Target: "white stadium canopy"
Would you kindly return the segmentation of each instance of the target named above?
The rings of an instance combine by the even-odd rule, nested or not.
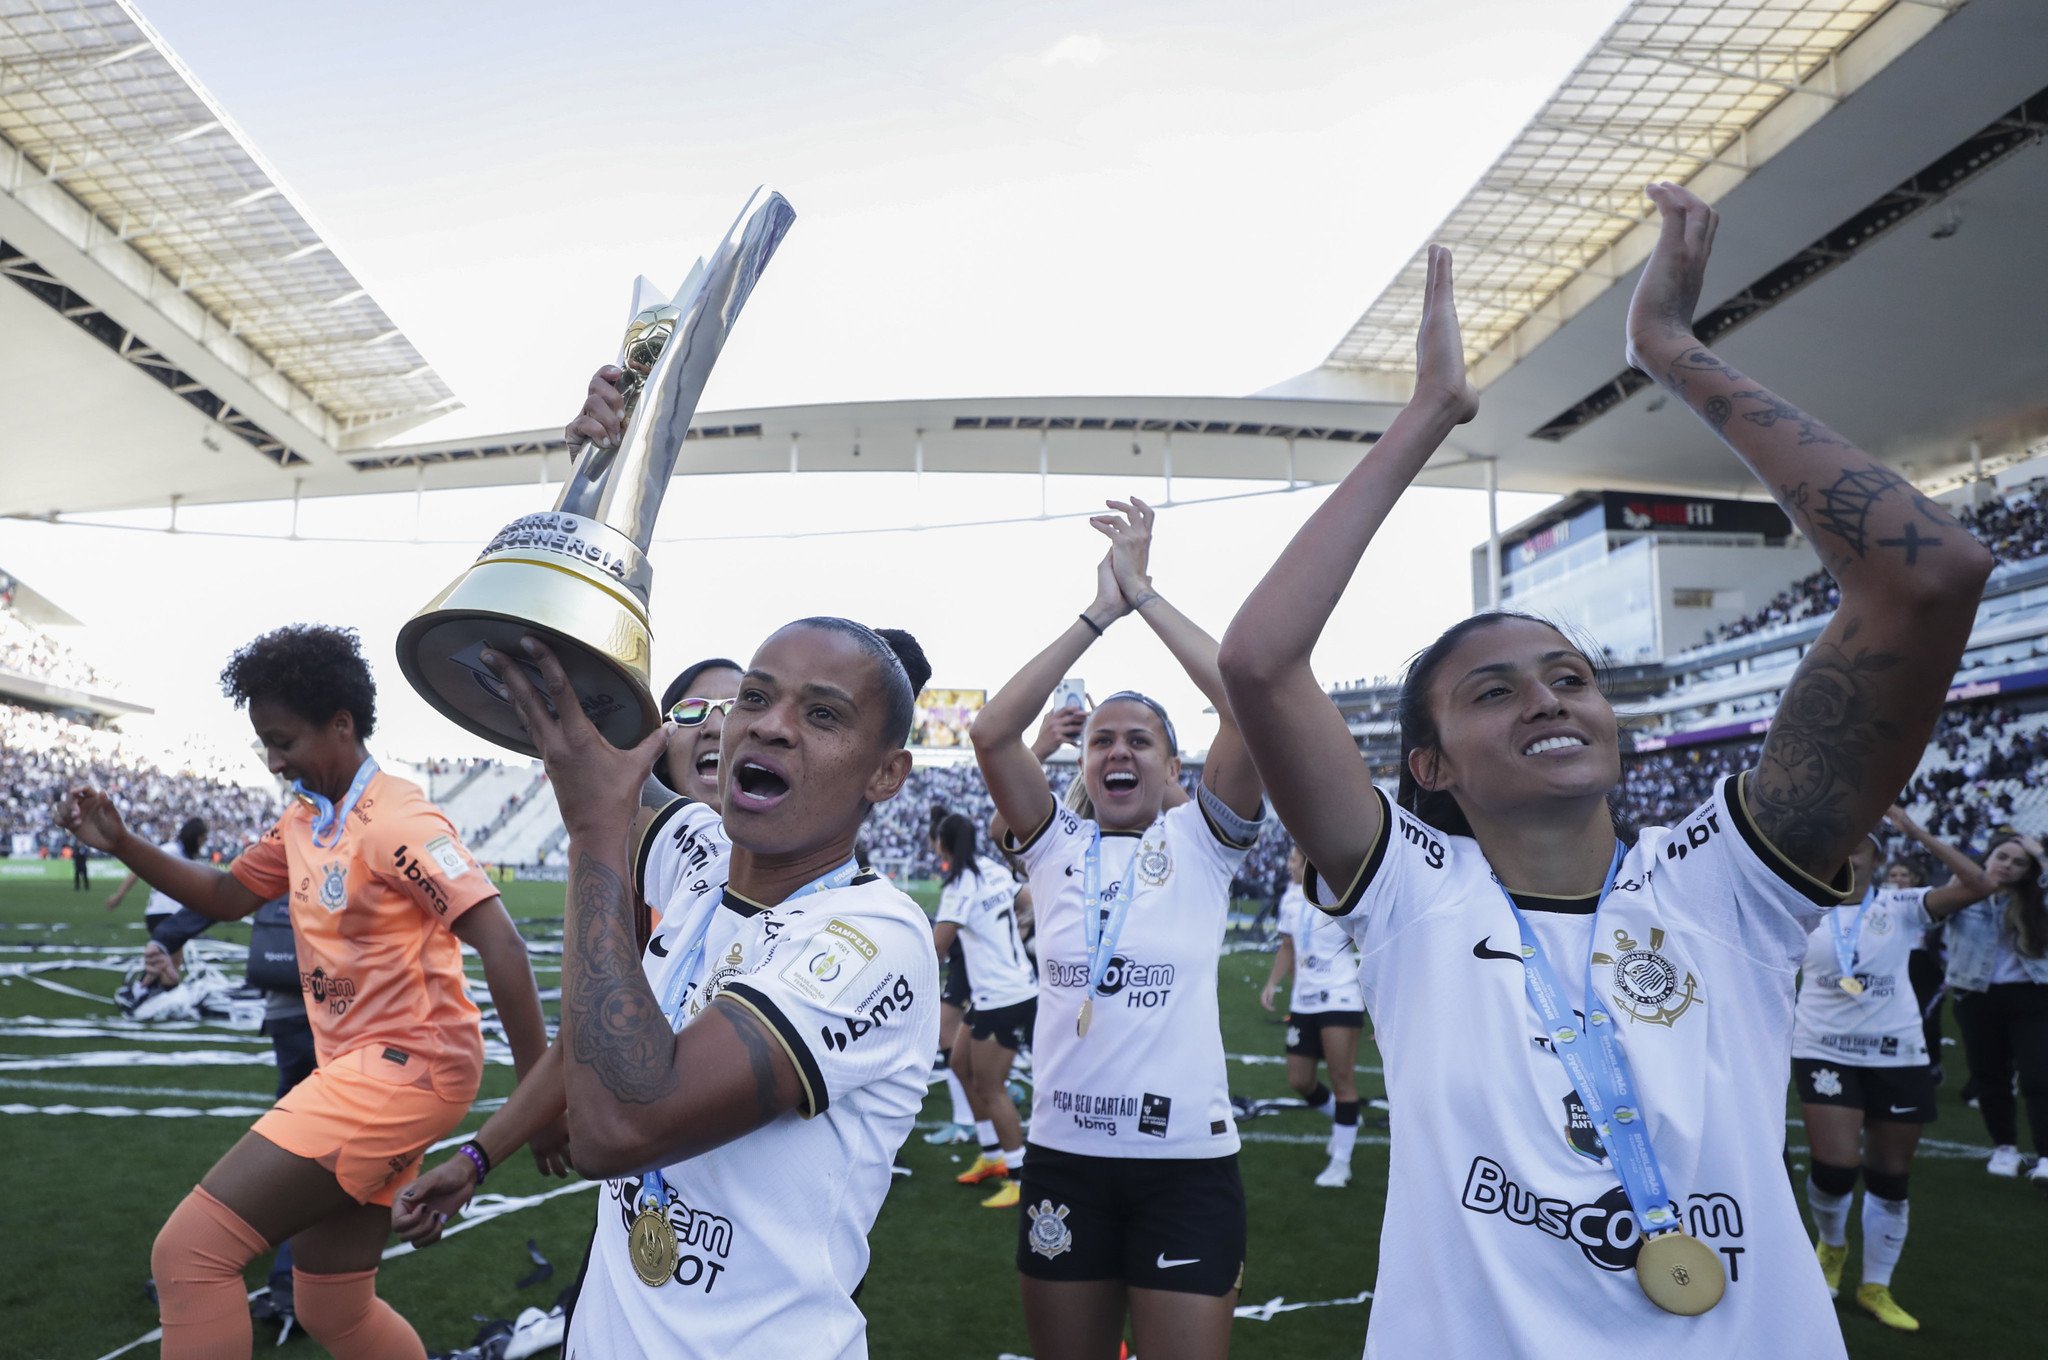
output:
[[[1755,488],[1731,455],[1621,364],[1625,301],[1655,233],[1640,187],[1656,178],[1684,181],[1726,212],[1702,317],[1723,350],[1929,487],[2026,458],[2048,432],[2048,271],[2040,267],[2039,224],[2048,217],[2048,40],[2038,0],[1637,0],[1623,14],[1432,236],[1455,249],[1471,368],[1483,409],[1422,477],[1428,483],[1561,493],[1587,486],[1742,494]],[[0,400],[8,414],[0,513],[46,515],[122,507],[560,481],[570,454],[553,429],[407,446],[391,442],[454,401],[202,89],[122,0],[0,0],[0,267],[19,287],[0,286]],[[859,403],[700,413],[678,473],[845,470],[1104,473],[1324,482],[1342,476],[1407,396],[1422,269],[1419,251],[1317,369],[1250,397],[1001,397]]]

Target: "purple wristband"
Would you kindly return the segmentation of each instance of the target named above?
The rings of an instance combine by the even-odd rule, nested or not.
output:
[[[484,1182],[490,1169],[489,1158],[473,1140],[459,1146],[457,1151],[470,1159],[477,1173],[476,1183],[480,1187]]]

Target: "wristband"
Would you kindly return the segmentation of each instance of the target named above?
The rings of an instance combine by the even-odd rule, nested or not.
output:
[[[484,1182],[489,1172],[491,1164],[488,1156],[479,1143],[473,1139],[457,1147],[457,1152],[468,1157],[474,1166],[477,1173],[476,1183],[480,1187]]]
[[[1103,627],[1095,623],[1086,613],[1082,612],[1078,616],[1094,633],[1099,638],[1103,637],[1105,631]]]

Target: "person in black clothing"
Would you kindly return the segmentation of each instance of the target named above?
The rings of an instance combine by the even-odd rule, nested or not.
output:
[[[74,878],[73,883],[74,891],[86,890],[91,886],[87,861],[91,858],[89,848],[82,842],[74,840],[72,848],[72,859],[74,867]]]

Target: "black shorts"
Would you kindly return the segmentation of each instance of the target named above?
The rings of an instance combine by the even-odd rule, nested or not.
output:
[[[1911,1124],[1926,1124],[1936,1121],[1936,1085],[1929,1065],[1883,1067],[1861,1066],[1828,1060],[1794,1057],[1793,1062],[1795,1084],[1801,1103],[1840,1106],[1862,1109],[1868,1119]]]
[[[964,1010],[969,1004],[971,995],[963,948],[960,940],[956,934],[946,961],[946,975],[942,992],[942,1003]]]
[[[1290,1013],[1288,1017],[1285,1053],[1320,1061],[1325,1057],[1321,1031],[1326,1026],[1362,1029],[1364,1025],[1364,1013],[1360,1011],[1331,1011],[1307,1013]]]
[[[1221,1297],[1241,1286],[1247,1236],[1246,1203],[1236,1155],[1195,1159],[1104,1158],[1063,1152],[1028,1143],[1022,1172],[1017,1264],[1020,1273],[1036,1279],[1067,1282],[1121,1279],[1130,1286]]]
[[[1004,1048],[1014,1053],[1022,1050],[1029,1043],[1036,1012],[1036,998],[1032,997],[1007,1006],[989,1009],[974,1008],[965,1016],[971,1037],[976,1040],[994,1039]]]

